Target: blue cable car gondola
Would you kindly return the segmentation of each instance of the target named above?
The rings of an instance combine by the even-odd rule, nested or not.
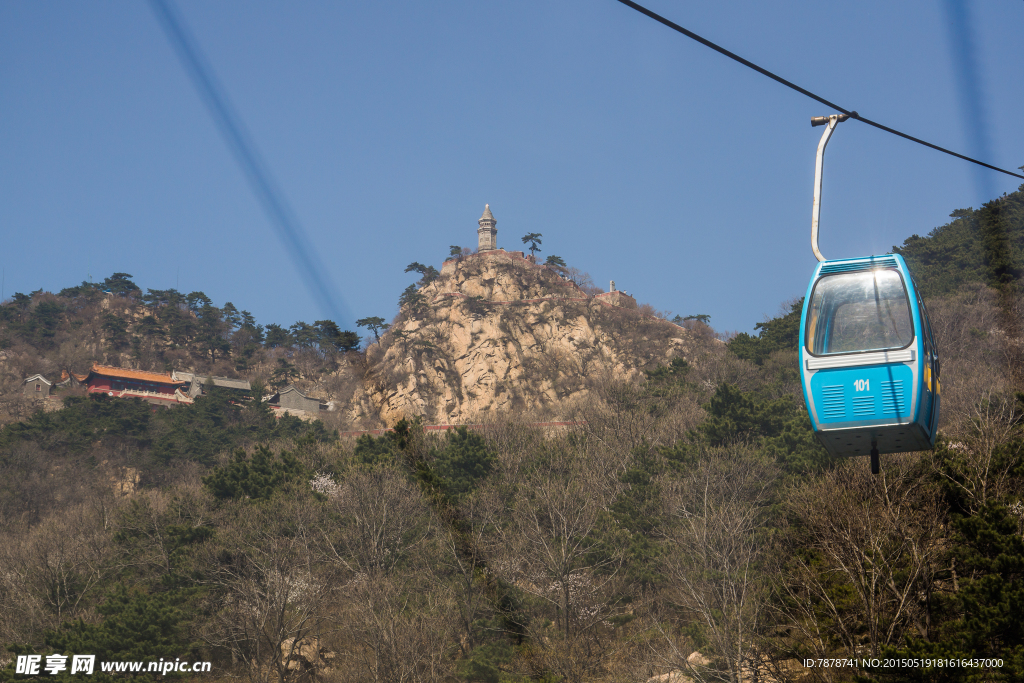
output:
[[[925,306],[902,256],[890,254],[838,260],[825,260],[817,246],[823,151],[835,127],[845,115],[811,120],[813,125],[829,125],[818,147],[812,227],[812,249],[819,260],[806,294],[801,319],[800,344],[801,377],[805,401],[815,434],[831,456],[871,455],[872,472],[879,472],[878,455],[886,453],[933,449],[940,411],[939,362]]]

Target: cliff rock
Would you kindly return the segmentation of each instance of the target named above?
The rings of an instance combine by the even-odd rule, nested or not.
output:
[[[486,412],[527,411],[544,419],[564,418],[571,403],[587,396],[595,382],[638,379],[643,371],[690,353],[693,340],[687,330],[636,309],[635,300],[621,293],[590,296],[551,268],[534,264],[517,252],[498,250],[446,261],[438,278],[418,290],[421,299],[404,307],[388,332],[368,349],[363,387],[350,405],[353,417],[370,407],[389,425],[404,417],[422,416],[429,425],[471,421]]]

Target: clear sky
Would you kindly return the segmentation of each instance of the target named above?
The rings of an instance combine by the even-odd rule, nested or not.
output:
[[[809,244],[814,152],[820,133],[808,120],[832,112],[611,0],[255,2],[181,0],[177,7],[317,251],[350,318],[394,316],[399,294],[415,277],[402,271],[412,260],[439,266],[452,244],[475,246],[477,219],[488,202],[497,220],[499,246],[513,250],[527,232],[543,233],[542,256],[557,254],[607,288],[608,279],[656,308],[682,314],[710,314],[717,330],[748,330],[804,290],[815,262]],[[327,318],[300,276],[146,2],[1,2],[0,13],[0,253],[5,293],[53,290],[127,271],[142,288],[202,290],[219,305],[229,300],[267,324]],[[1024,1],[865,1],[856,3],[648,0],[649,8],[812,91],[889,126],[1013,170],[1024,163]],[[1020,180],[990,172],[854,122],[839,127],[827,151],[821,248],[829,259],[879,253],[947,222],[949,213],[1019,188]]]

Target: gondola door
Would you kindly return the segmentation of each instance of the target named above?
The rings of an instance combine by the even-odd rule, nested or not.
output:
[[[940,361],[931,328],[930,321],[925,304],[915,281],[914,285],[918,308],[920,312],[923,362],[922,403],[919,422],[929,435],[930,443],[934,447],[940,413],[941,392],[940,379]]]

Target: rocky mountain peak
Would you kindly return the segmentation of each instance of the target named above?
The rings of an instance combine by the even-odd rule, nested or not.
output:
[[[694,339],[687,330],[637,309],[635,300],[620,291],[591,295],[552,268],[536,264],[522,253],[493,250],[446,260],[438,278],[418,289],[418,297],[404,306],[387,334],[367,350],[363,400],[388,424],[418,415],[431,424],[449,424],[479,419],[487,412],[526,411],[542,419],[564,419],[574,403],[590,395],[595,382],[637,380],[645,370],[689,353]]]

